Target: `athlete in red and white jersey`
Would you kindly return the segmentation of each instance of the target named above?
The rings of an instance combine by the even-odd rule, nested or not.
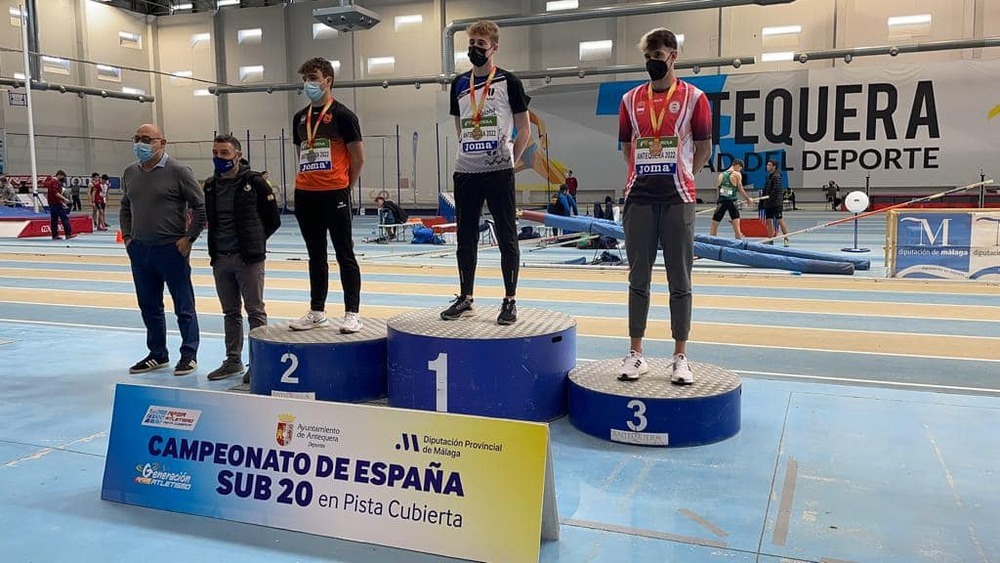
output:
[[[631,147],[624,153],[629,165],[625,194],[626,199],[632,198],[641,203],[696,203],[694,174],[701,168],[693,166],[697,141],[711,141],[712,123],[711,108],[707,96],[696,87],[675,78],[670,86],[660,89],[648,82],[634,88],[623,96],[619,114],[619,141]],[[643,150],[647,145],[654,148],[656,138],[660,138],[661,154],[655,155]],[[654,129],[654,121],[660,126]]]
[[[619,379],[627,381],[636,380],[650,369],[642,355],[642,342],[647,324],[651,276],[658,248],[662,246],[668,281],[671,331],[675,343],[671,379],[674,384],[689,384],[695,381],[685,353],[690,327],[692,303],[691,285],[696,193],[694,176],[709,160],[712,151],[710,105],[705,94],[693,86],[676,79],[674,67],[679,51],[676,36],[668,29],[658,28],[645,34],[638,45],[645,58],[650,81],[628,92],[623,98],[620,108],[619,138],[628,170],[623,217],[626,251],[629,264],[629,322],[630,352],[622,361]]]

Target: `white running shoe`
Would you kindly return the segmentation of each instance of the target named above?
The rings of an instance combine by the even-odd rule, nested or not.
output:
[[[673,369],[671,379],[671,383],[678,385],[689,385],[694,383],[694,376],[690,369],[686,356],[682,354],[676,354],[673,359]]]
[[[299,319],[292,321],[289,325],[291,330],[301,331],[310,330],[314,328],[328,326],[329,322],[324,312],[322,311],[311,311]]]
[[[641,375],[645,374],[649,371],[649,367],[642,354],[631,349],[628,355],[622,361],[622,365],[618,379],[621,381],[637,381]]]
[[[340,332],[343,334],[349,334],[356,333],[363,329],[363,325],[359,313],[346,312],[340,328]]]

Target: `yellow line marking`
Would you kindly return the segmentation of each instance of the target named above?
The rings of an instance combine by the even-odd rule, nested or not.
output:
[[[940,280],[926,280],[829,276],[791,276],[786,273],[716,272],[702,272],[694,271],[693,282],[696,289],[700,286],[735,287],[755,286],[763,282],[770,288],[864,291],[878,291],[969,295],[973,294],[996,295],[1000,289],[1000,282]],[[558,283],[567,281],[582,282],[588,281],[627,284],[627,272],[616,270],[561,270],[521,268],[520,279]],[[457,280],[457,270],[454,266],[424,265],[384,265],[366,264],[361,273],[405,276],[409,278],[418,277],[449,277]],[[63,263],[128,267],[128,258],[81,256],[49,255]],[[268,260],[267,271],[307,272],[307,260],[298,261]],[[47,255],[0,253],[0,261],[21,262],[45,261]],[[477,278],[500,278],[499,268],[481,267],[477,271]],[[210,268],[207,258],[194,257],[191,262],[194,267]]]
[[[941,305],[918,303],[792,298],[750,298],[743,296],[702,295],[695,293],[694,308],[739,311],[789,312],[823,315],[838,315],[967,321],[1000,322],[1000,307],[965,305]],[[587,290],[557,291],[547,288],[533,288],[521,287],[518,292],[519,299],[568,303],[584,303],[627,306],[627,291]],[[27,279],[57,279],[68,282],[100,282],[109,281],[131,283],[132,279],[129,273],[44,269],[0,268],[0,278]],[[390,282],[365,282],[362,290],[367,294],[373,293],[404,296],[415,295],[449,298],[453,295],[439,285]],[[270,277],[266,281],[266,288],[273,290],[309,290],[308,280]],[[503,298],[503,287],[481,287],[476,297]],[[214,278],[209,275],[191,275],[196,287],[214,288]]]
[[[808,350],[821,347],[826,350],[905,355],[916,357],[946,357],[993,361],[1000,360],[1000,338],[871,331],[855,331],[792,327],[763,327],[753,325],[697,322],[692,324],[690,341],[739,345],[797,348]],[[5,288],[2,301],[109,306],[127,310],[136,310],[135,296],[111,292]],[[627,319],[602,317],[576,316],[578,334],[588,336],[620,337],[628,334]],[[304,312],[306,304],[272,300],[268,302],[268,314],[277,317],[296,317]],[[365,306],[361,312],[366,316],[386,319],[413,309],[409,307]],[[669,321],[650,320],[646,333],[652,337],[668,337],[670,333]],[[221,314],[221,308],[216,298],[197,298],[196,308],[200,311]],[[335,315],[331,309],[328,314]]]

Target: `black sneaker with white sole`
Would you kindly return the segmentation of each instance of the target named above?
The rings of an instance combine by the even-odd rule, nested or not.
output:
[[[449,308],[441,312],[440,316],[442,320],[456,320],[465,315],[473,313],[473,300],[468,298],[465,296],[456,296]]]
[[[517,312],[515,300],[511,299],[504,299],[497,320],[497,325],[509,325],[514,324],[517,320]]]
[[[193,358],[183,358],[175,365],[174,372],[174,376],[180,376],[187,375],[193,372],[197,369],[197,361]]]
[[[150,355],[135,364],[129,368],[129,374],[139,374],[161,369],[168,366],[169,362],[167,358],[158,359]]]

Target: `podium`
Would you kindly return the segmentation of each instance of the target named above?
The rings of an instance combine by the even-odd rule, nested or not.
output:
[[[575,364],[576,350],[576,321],[565,314],[539,309],[519,308],[517,323],[501,327],[495,323],[499,306],[478,308],[475,314],[452,321],[441,320],[437,309],[415,310],[390,319],[387,323],[388,357],[388,397],[390,405],[396,407],[531,421],[548,421],[566,414],[566,377]]]
[[[568,396],[570,423],[579,430],[594,437],[616,442],[646,446],[679,447],[709,444],[732,437],[739,432],[741,421],[741,382],[738,374],[720,367],[696,362],[688,362],[696,380],[692,385],[679,386],[671,384],[672,359],[646,357],[651,370],[637,381],[619,382],[620,360],[594,361],[570,371]]]
[[[250,332],[250,360],[253,371],[249,391],[254,394],[342,402],[364,402],[386,397],[386,325],[384,320],[365,318],[362,331],[352,334],[340,334],[338,321],[331,320],[330,326],[304,331],[293,331],[285,324],[258,327]]]

